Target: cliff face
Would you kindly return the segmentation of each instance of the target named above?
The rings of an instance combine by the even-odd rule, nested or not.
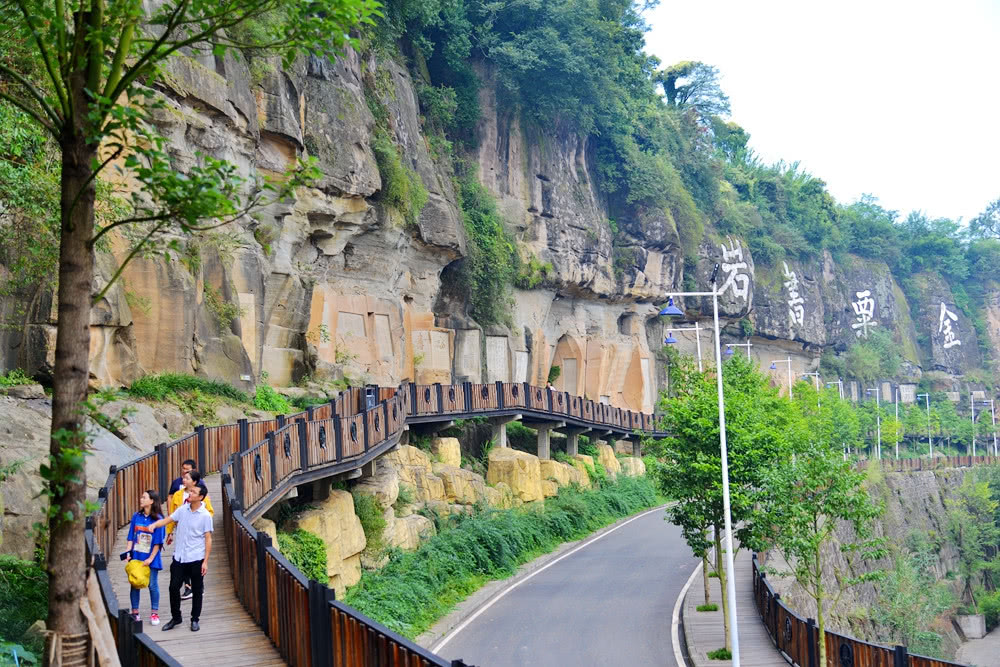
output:
[[[651,410],[662,377],[654,358],[669,325],[656,316],[668,290],[706,288],[714,264],[720,263],[720,305],[727,341],[742,342],[751,331],[751,354],[767,366],[774,357],[791,357],[793,375],[815,370],[826,347],[842,352],[873,329],[891,330],[906,359],[901,379],[916,380],[924,369],[960,375],[983,365],[976,333],[941,277],[927,273],[915,282],[920,300],[910,304],[884,263],[826,255],[812,262],[756,263],[744,238],[723,237],[709,226],[701,240],[683,239],[669,213],[640,210],[610,224],[607,204],[594,180],[589,143],[570,126],[536,127],[498,101],[488,72],[483,70],[477,147],[467,155],[518,240],[521,256],[552,265],[539,288],[515,291],[512,327],[479,327],[445,283],[453,266],[469,252],[449,159],[436,157],[424,132],[414,83],[405,66],[352,52],[335,63],[307,60],[284,72],[272,62],[251,72],[240,59],[174,59],[160,91],[168,104],[155,116],[179,171],[191,167],[200,152],[231,160],[247,178],[283,172],[302,154],[318,158],[323,178],[288,202],[272,205],[229,227],[190,241],[182,260],[136,259],[92,316],[92,370],[95,384],[123,384],[148,371],[194,372],[250,387],[264,372],[269,383],[286,386],[307,376],[378,382],[545,381],[552,364],[562,367],[557,387],[634,409]],[[51,368],[55,313],[50,295],[39,293],[3,303],[5,314],[20,313],[18,327],[0,334],[4,367]],[[382,200],[383,181],[373,148],[377,124],[365,96],[367,88],[388,111],[385,124],[405,167],[414,172],[429,196],[414,225]],[[711,299],[684,302],[690,316],[710,327]],[[102,276],[109,276],[125,245],[115,244],[116,257],[101,256]],[[692,334],[678,334],[681,351],[695,352]],[[1000,342],[1000,326],[991,326],[989,346]],[[702,336],[703,355],[711,359],[710,337]],[[1000,309],[993,307],[987,319],[1000,323]],[[775,382],[786,382],[782,366]]]

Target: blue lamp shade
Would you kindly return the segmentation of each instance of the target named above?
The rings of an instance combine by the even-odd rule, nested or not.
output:
[[[725,350],[724,355],[728,357],[731,357],[734,353],[733,347],[731,345],[727,345],[726,349]]]
[[[672,336],[672,335],[673,334],[668,332],[668,336],[664,339],[664,343],[667,344],[673,344],[677,343],[677,339]]]
[[[682,311],[674,305],[673,299],[672,297],[668,299],[668,305],[662,309],[659,313],[659,315],[664,316],[679,316],[684,315]]]
[[[771,369],[769,370],[777,370],[776,364],[773,362],[772,362],[769,368]]]

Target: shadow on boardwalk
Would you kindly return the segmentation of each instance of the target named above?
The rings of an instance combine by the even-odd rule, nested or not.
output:
[[[202,667],[234,667],[242,665],[281,665],[285,663],[267,637],[235,597],[223,530],[221,476],[217,474],[204,478],[215,508],[213,543],[205,585],[205,598],[198,633],[189,630],[191,600],[181,601],[184,624],[166,633],[162,632],[162,626],[170,620],[169,597],[169,569],[174,546],[168,546],[162,559],[164,568],[159,575],[161,626],[149,625],[150,604],[148,591],[143,590],[140,599],[140,610],[143,620],[143,630],[181,664]],[[115,560],[108,567],[120,608],[130,609],[129,586],[123,562]],[[125,551],[128,525],[117,533],[114,555]]]
[[[741,667],[770,667],[787,664],[772,643],[754,606],[751,553],[747,550],[740,550],[735,560],[736,591]],[[690,663],[698,667],[728,667],[732,665],[732,660],[709,660],[706,653],[724,646],[724,633],[719,578],[710,578],[711,598],[721,608],[716,612],[697,612],[696,607],[704,602],[702,578],[700,571],[688,591],[683,607],[683,623]]]

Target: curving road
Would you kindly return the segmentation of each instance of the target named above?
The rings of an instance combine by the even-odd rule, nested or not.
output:
[[[462,658],[466,663],[486,667],[562,667],[568,665],[643,665],[676,667],[669,628],[675,601],[698,561],[692,556],[677,527],[664,521],[663,508],[642,515],[560,560],[507,593],[446,641],[436,653],[449,659]]]

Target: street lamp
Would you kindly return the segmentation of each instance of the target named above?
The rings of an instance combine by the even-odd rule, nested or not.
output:
[[[752,345],[749,338],[747,338],[745,343],[727,343],[725,354],[727,358],[732,356],[734,353],[733,347],[745,347],[747,352],[747,358],[750,359],[750,349]]]
[[[672,327],[667,329],[668,336],[664,341],[665,344],[675,344],[679,341],[671,335],[673,331],[694,331],[695,333],[697,350],[698,366],[699,372],[703,372],[702,351],[700,341],[700,331],[703,330],[696,321],[693,327],[679,328]]]
[[[727,578],[727,603],[732,626],[732,663],[734,667],[739,667],[740,660],[735,581],[728,461],[724,397],[723,393],[722,358],[719,330],[718,297],[717,276],[721,265],[715,264],[710,280],[712,292],[675,292],[669,295],[668,305],[660,311],[660,315],[669,316],[684,315],[681,311],[673,305],[673,296],[713,297],[713,322],[715,339],[714,346],[717,369],[716,376],[718,399],[720,445],[725,537],[724,536],[725,563]]]
[[[806,377],[812,376],[814,379],[815,388],[818,393],[819,389],[819,372],[806,372],[802,374],[803,379],[808,378]]]
[[[894,438],[895,442],[895,458],[899,460],[899,442],[902,436],[898,413],[899,399],[899,386],[895,384],[894,389],[895,413],[895,422],[894,426],[896,430]]]
[[[974,408],[975,402],[973,397],[973,393],[970,389],[970,403],[972,426],[972,456],[975,457],[976,447],[975,435],[976,433],[976,425]]]
[[[881,458],[881,433],[880,410],[880,389],[867,389],[865,394],[874,394],[876,398],[877,408],[876,417],[877,415],[877,441],[876,458],[880,460]]]
[[[925,397],[925,402],[927,414],[927,430],[928,436],[929,456],[933,458],[933,450],[931,436],[931,425],[929,407],[929,393],[916,394],[916,398]]]
[[[841,400],[844,398],[843,387],[843,380],[839,379],[834,382],[827,382],[825,386],[829,388],[835,384],[839,386],[839,396]]]
[[[789,394],[789,399],[792,399],[793,395],[792,390],[792,381],[791,360],[789,356],[786,360],[772,360],[770,367],[769,366],[770,370],[777,370],[776,364],[779,363],[787,364],[787,371]]]
[[[989,404],[991,408],[991,420],[993,427],[994,452],[994,456],[998,455],[997,454],[997,439],[995,425],[996,427],[995,406],[995,399],[988,399],[979,401],[980,404],[984,405]]]

